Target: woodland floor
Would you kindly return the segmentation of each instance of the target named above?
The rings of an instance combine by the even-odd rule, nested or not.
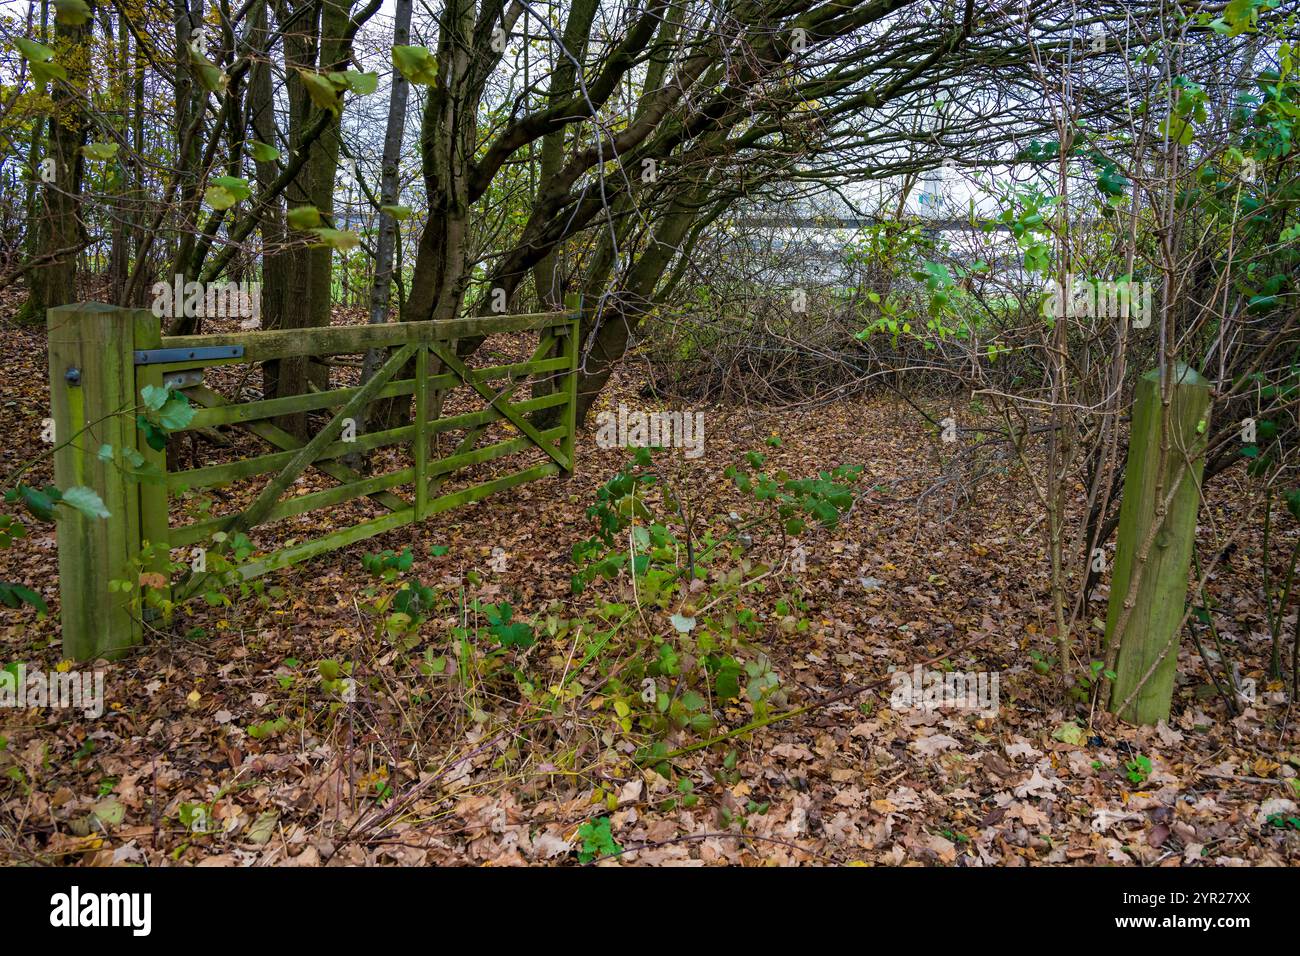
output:
[[[534,864],[578,862],[578,826],[604,814],[623,852],[596,865],[814,864],[1003,865],[1282,865],[1300,862],[1300,833],[1267,820],[1296,815],[1300,743],[1281,685],[1265,680],[1269,635],[1259,595],[1259,528],[1244,522],[1249,499],[1230,475],[1207,492],[1207,524],[1245,532],[1209,583],[1222,639],[1260,688],[1258,704],[1230,718],[1190,641],[1184,641],[1171,726],[1139,730],[1061,704],[1056,678],[1036,672],[1031,652],[1054,654],[1039,507],[1016,468],[981,484],[969,501],[954,500],[955,481],[922,496],[941,476],[938,445],[909,408],[884,401],[771,412],[706,408],[706,453],[694,461],[670,454],[698,514],[723,514],[746,507],[722,469],[762,447],[771,466],[802,477],[841,463],[864,464],[866,493],[839,527],[805,537],[809,566],[796,582],[811,626],[793,635],[777,627],[776,589],[755,596],[759,638],[794,707],[980,640],[950,660],[956,669],[999,671],[1001,703],[995,718],[953,711],[896,713],[884,686],[677,759],[673,780],[635,767],[622,740],[581,735],[563,714],[551,734],[501,732],[531,716],[488,683],[473,702],[454,680],[433,681],[410,668],[411,656],[449,653],[455,613],[431,618],[408,654],[383,644],[363,611],[361,555],[411,547],[422,581],[485,601],[509,600],[518,617],[573,613],[570,586],[570,547],[593,532],[584,509],[628,455],[597,448],[591,431],[579,435],[577,477],[536,482],[277,573],[265,600],[198,609],[171,635],[153,635],[137,654],[107,668],[107,713],[96,721],[56,710],[0,711],[0,859],[15,863],[189,865]],[[0,660],[53,669],[60,661],[55,539],[47,525],[0,554],[0,577],[25,582],[50,602],[51,616],[0,608]],[[0,326],[0,347],[9,358],[0,405],[3,474],[48,449],[39,438],[49,401],[43,331]],[[333,717],[323,712],[305,676],[321,658],[358,656],[387,693]],[[543,635],[513,663],[543,680],[566,662],[570,643]],[[194,833],[182,823],[183,805],[210,807],[213,832]],[[276,717],[287,717],[287,731],[255,740],[247,728]],[[644,408],[634,382],[622,382],[608,398]],[[718,713],[721,730],[750,720],[745,704]],[[1124,767],[1139,755],[1152,766],[1136,784]],[[608,598],[628,597],[625,579],[605,586]],[[1082,740],[1060,730],[1069,717],[1081,721]],[[1088,616],[1105,618],[1104,586]]]

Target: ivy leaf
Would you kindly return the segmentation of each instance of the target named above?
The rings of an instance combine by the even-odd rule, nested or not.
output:
[[[267,144],[257,141],[250,141],[247,146],[247,150],[250,156],[257,162],[271,162],[277,160],[280,155],[280,151],[276,148]]]
[[[85,0],[54,0],[57,21],[71,25],[82,25],[90,19],[92,12]]]
[[[119,144],[115,143],[93,143],[81,147],[81,152],[88,158],[95,161],[108,161],[113,159],[117,155],[119,148]]]
[[[54,53],[52,49],[32,40],[19,37],[14,41],[23,57],[28,61],[31,66],[33,76],[41,87],[53,79],[68,79],[65,67],[53,62]]]
[[[359,237],[352,231],[323,228],[316,228],[311,230],[321,241],[318,245],[329,246],[341,252],[346,252],[358,245],[360,241]]]
[[[88,517],[95,518],[107,518],[111,516],[100,497],[94,490],[84,486],[73,486],[62,493],[62,503],[74,508]]]
[[[397,221],[404,221],[411,216],[412,212],[410,207],[398,205],[382,205],[380,210]]]
[[[319,226],[321,222],[321,216],[318,209],[313,206],[299,206],[288,211],[287,220],[290,227],[300,230],[306,230]]]
[[[395,45],[392,49],[392,61],[395,68],[411,83],[434,86],[437,80],[437,62],[425,46],[411,46]]]
[[[222,210],[230,208],[238,202],[251,196],[251,190],[246,179],[229,176],[214,177],[205,193],[205,201],[215,210]]]

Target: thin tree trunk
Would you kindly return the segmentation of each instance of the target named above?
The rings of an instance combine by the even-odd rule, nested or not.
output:
[[[29,223],[38,224],[42,212],[38,187],[40,181],[39,166],[45,147],[45,116],[39,114],[33,118],[31,138],[28,153],[28,173],[24,208]],[[28,228],[24,237],[25,256],[30,260],[39,253],[40,228]],[[42,0],[39,40],[43,43],[48,42],[48,0]],[[28,34],[32,33],[33,7],[28,6]]]
[[[113,217],[109,263],[110,269],[110,297],[113,302],[123,304],[124,293],[129,274],[129,262],[128,201],[129,185],[125,156],[114,160],[119,165],[119,180],[112,212]],[[109,60],[113,64],[112,86],[118,94],[121,113],[119,134],[126,140],[131,121],[130,82],[130,37],[125,17],[119,14],[117,23],[118,43],[117,55]],[[111,29],[111,14],[107,8],[101,8],[106,35]]]
[[[380,197],[381,205],[396,205],[399,198],[399,163],[405,127],[405,116],[410,84],[401,73],[394,69],[382,160]],[[373,325],[387,322],[397,230],[397,220],[381,210],[379,235],[374,266],[374,277],[370,297],[368,322]],[[396,0],[393,45],[408,45],[413,0]],[[373,349],[366,354],[361,381],[368,381],[383,360],[383,350]]]
[[[177,80],[175,99],[177,150],[177,164],[184,177],[179,204],[180,208],[193,217],[198,213],[201,181],[199,168],[203,135],[187,136],[187,132],[204,107],[203,89],[195,83],[189,60],[191,42],[197,40],[196,29],[203,26],[203,0],[175,0],[177,54],[176,58]],[[188,280],[187,270],[196,242],[194,222],[183,222],[175,253],[171,258],[173,273],[181,274]],[[182,324],[176,330],[187,333],[193,330]],[[163,280],[172,281],[172,275],[166,275]]]
[[[279,201],[268,204],[263,214],[260,228],[262,244],[261,304],[264,328],[279,328],[284,311],[286,262],[282,247],[285,237],[284,213]],[[251,69],[247,102],[248,124],[256,141],[278,148],[275,121],[272,74],[268,57],[255,63]],[[266,48],[269,31],[269,0],[264,0],[250,14],[249,40],[254,47],[269,55]],[[260,192],[267,192],[281,171],[277,160],[255,161],[255,176]],[[274,381],[266,379],[272,363],[263,365],[264,395],[274,394]]]

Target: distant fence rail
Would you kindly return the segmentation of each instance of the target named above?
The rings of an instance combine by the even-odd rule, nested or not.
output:
[[[580,310],[575,298],[564,312],[389,324],[172,336],[161,335],[161,321],[150,312],[94,304],[58,307],[48,312],[50,386],[56,441],[54,462],[56,486],[86,485],[100,494],[110,517],[93,519],[74,509],[58,509],[61,618],[65,655],[76,659],[118,655],[143,638],[138,582],[149,570],[165,574],[168,599],[182,600],[202,589],[205,573],[196,569],[173,583],[171,550],[205,548],[281,519],[330,508],[329,529],[234,565],[245,580],[543,477],[573,472]],[[359,354],[383,349],[388,356],[366,382],[298,394],[241,401],[194,371],[288,359]],[[248,454],[240,447],[218,463],[169,470],[166,450],[152,447],[136,422],[147,387],[181,391],[195,410],[190,420],[167,435],[237,428],[270,446],[264,453]],[[457,341],[503,333],[536,333],[536,346],[527,360],[471,369],[456,352]],[[225,487],[243,489],[239,507],[225,514],[177,518],[177,497]],[[443,490],[469,468],[539,450],[543,460],[452,491]],[[395,400],[412,404],[393,427],[358,431],[371,407]],[[396,445],[402,466],[376,475],[355,469],[355,456]],[[377,503],[384,513],[340,526],[340,504],[364,498]],[[335,483],[321,490],[287,495],[309,470],[326,476]],[[315,414],[304,439],[277,425],[277,419]],[[459,388],[470,407],[444,415],[449,398]],[[122,466],[123,455],[144,463],[145,479]],[[548,409],[543,426],[534,425],[535,413]],[[450,453],[434,454],[445,435]],[[532,397],[514,397],[528,383]],[[246,483],[262,481],[255,493]]]

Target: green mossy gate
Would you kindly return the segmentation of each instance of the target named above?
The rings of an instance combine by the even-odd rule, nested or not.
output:
[[[99,305],[64,306],[48,312],[49,359],[56,487],[89,486],[101,496],[110,517],[93,519],[72,508],[57,509],[62,636],[65,656],[78,660],[119,656],[143,637],[139,593],[141,572],[157,571],[168,577],[169,599],[184,600],[202,587],[201,572],[170,582],[171,550],[210,547],[273,521],[327,508],[368,497],[387,512],[237,563],[240,578],[248,579],[539,478],[570,473],[573,468],[579,333],[578,304],[572,299],[567,312],[417,322],[169,337],[161,334],[161,321],[150,312]],[[177,380],[176,373],[270,361],[358,355],[370,349],[387,349],[388,358],[367,383],[249,402],[226,396],[194,375]],[[146,386],[182,391],[196,410],[191,421],[170,434],[238,426],[272,446],[269,453],[169,472],[165,452],[151,447],[136,421]],[[232,513],[174,524],[172,503],[177,494],[232,485],[270,475],[251,501]],[[528,361],[469,369],[456,353],[456,340],[535,331],[537,345]],[[439,493],[455,472],[540,448],[545,460],[448,493]],[[345,436],[346,421],[361,422],[372,403],[393,399],[414,401],[409,421],[396,427]],[[393,445],[410,447],[410,464],[382,474],[362,474],[346,463],[347,456]],[[305,442],[274,423],[284,416],[334,412]],[[285,497],[285,492],[311,468],[339,483],[330,488]],[[451,392],[465,387],[480,409],[442,415]],[[457,432],[461,435],[450,453],[437,458],[430,452],[435,436]],[[142,456],[151,480],[132,477],[122,466],[122,455]],[[478,447],[481,438],[499,423],[519,434]],[[528,416],[545,409],[555,425],[536,427]],[[511,397],[532,378],[533,398]]]

